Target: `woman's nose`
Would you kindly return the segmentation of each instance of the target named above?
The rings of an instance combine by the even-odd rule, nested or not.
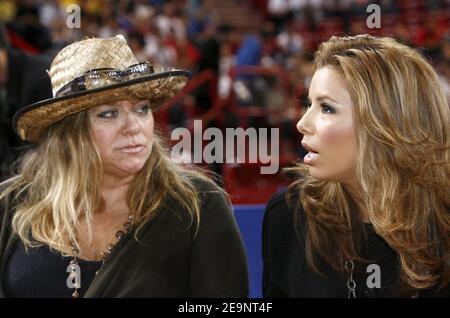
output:
[[[309,121],[310,121],[309,115],[309,111],[303,114],[303,115],[298,122],[297,121],[296,127],[299,132],[304,135],[311,132],[311,129]]]
[[[135,135],[139,133],[141,128],[138,118],[136,118],[136,115],[131,112],[130,112],[126,114],[126,120],[124,130],[125,134],[128,134]]]

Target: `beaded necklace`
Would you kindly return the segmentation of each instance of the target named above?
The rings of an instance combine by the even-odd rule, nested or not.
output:
[[[72,241],[72,251],[73,255],[71,260],[65,272],[69,273],[67,279],[67,284],[68,288],[73,288],[72,298],[79,298],[79,294],[77,290],[81,288],[81,271],[78,260],[79,251],[75,244]],[[127,220],[119,231],[117,231],[115,235],[116,241],[115,243],[109,243],[106,250],[101,252],[101,260],[103,266],[105,260],[109,255],[114,247],[122,238],[126,234],[130,228],[133,222],[133,215],[130,213],[128,216]],[[97,275],[100,269],[96,272],[96,276]]]

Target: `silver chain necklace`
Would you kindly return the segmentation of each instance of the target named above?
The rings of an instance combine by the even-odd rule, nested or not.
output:
[[[345,263],[345,269],[347,273],[347,279],[348,297],[346,298],[357,298],[356,295],[356,283],[353,277],[353,274],[355,266],[353,260],[346,260]],[[418,292],[411,296],[411,298],[418,298],[420,292]]]
[[[353,277],[353,273],[355,266],[354,267],[354,262],[351,260],[346,260],[345,263],[345,269],[347,272],[347,279],[348,297],[346,298],[356,298],[356,283]]]

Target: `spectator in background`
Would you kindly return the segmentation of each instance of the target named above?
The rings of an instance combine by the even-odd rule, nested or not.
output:
[[[265,89],[264,84],[258,76],[242,73],[238,71],[235,81],[233,85],[233,89],[236,95],[238,104],[242,106],[257,105],[261,105],[262,104],[255,101],[262,95],[258,94]],[[261,39],[257,34],[251,34],[245,36],[237,52],[235,65],[237,69],[248,66],[257,66],[261,65],[263,50]]]
[[[284,31],[279,34],[276,39],[277,44],[281,49],[284,54],[284,58],[285,64],[287,68],[291,69],[291,59],[296,57],[302,52],[303,48],[303,39],[300,33],[296,31],[293,22],[287,25]]]
[[[46,72],[50,64],[50,58],[46,56],[31,55],[10,47],[8,44],[7,34],[4,26],[0,24],[0,118],[1,122],[0,129],[0,180],[4,178],[9,172],[14,161],[18,154],[16,147],[20,145],[19,140],[14,133],[12,127],[12,120],[13,114],[21,108],[31,103],[52,97],[51,85],[50,80]]]
[[[290,9],[289,2],[286,0],[268,0],[267,5],[267,10],[270,20],[274,23],[275,27],[277,33],[280,33],[283,29],[285,24],[289,19],[290,13]]]
[[[178,15],[177,9],[176,5],[174,1],[166,1],[163,6],[163,13],[156,16],[155,20],[155,24],[159,30],[160,33],[163,38],[172,37],[173,35],[176,39],[185,38],[186,36],[186,28],[182,19]]]
[[[15,19],[9,24],[9,28],[39,52],[44,54],[47,50],[51,49],[52,43],[49,30],[40,22],[39,10],[36,4],[32,2],[19,2],[18,5]]]
[[[133,31],[128,33],[128,42],[130,47],[134,53],[136,57],[139,62],[144,62],[148,60],[148,55],[146,54],[145,47],[145,42],[144,38],[140,32],[136,31]]]
[[[206,25],[201,34],[197,38],[196,44],[199,54],[196,72],[199,74],[207,70],[213,71],[218,77],[219,73],[220,47],[220,44],[217,38],[217,29],[215,24],[211,23]],[[198,87],[193,94],[197,105],[201,112],[205,112],[212,107],[213,99],[217,91],[211,92],[211,85],[203,85]],[[217,84],[215,88],[217,90]]]

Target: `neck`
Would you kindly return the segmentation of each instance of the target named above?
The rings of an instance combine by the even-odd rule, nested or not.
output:
[[[102,211],[100,211],[96,214],[101,214],[108,213],[106,214],[127,213],[128,209],[126,201],[126,197],[129,186],[132,180],[132,177],[120,179],[104,176],[101,191],[102,199],[104,203]]]
[[[360,215],[363,223],[371,223],[368,217],[366,212],[366,208],[364,202],[362,198],[361,188],[355,185],[356,184],[350,184],[352,185],[347,184],[346,187],[352,198],[355,202],[357,206],[357,211]]]

